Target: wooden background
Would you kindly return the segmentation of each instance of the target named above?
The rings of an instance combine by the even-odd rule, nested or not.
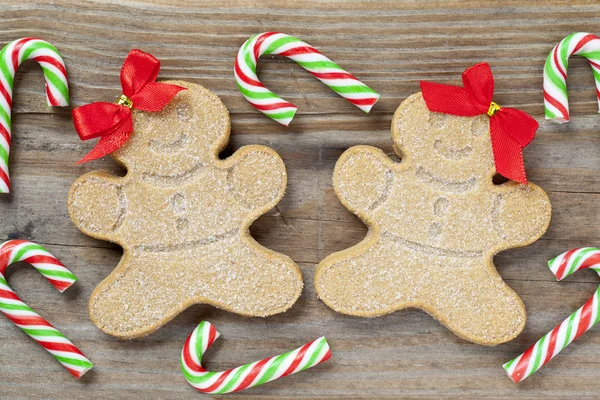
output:
[[[362,3],[339,1],[205,1],[176,0],[84,2],[4,0],[0,10],[0,44],[25,36],[38,36],[55,44],[67,62],[74,105],[113,100],[120,92],[118,73],[129,49],[138,47],[162,59],[161,79],[185,79],[205,86],[221,97],[232,115],[232,137],[225,156],[246,144],[267,144],[280,153],[289,171],[288,192],[277,208],[254,223],[252,233],[263,245],[290,256],[302,267],[306,288],[296,305],[287,313],[263,319],[244,318],[204,305],[193,306],[155,334],[139,340],[119,341],[100,332],[87,318],[87,299],[95,286],[110,273],[122,254],[119,247],[86,237],[73,226],[66,211],[66,194],[73,181],[84,172],[101,168],[123,174],[110,158],[80,166],[74,165],[94,144],[80,141],[73,128],[69,109],[50,109],[45,106],[42,75],[36,63],[23,64],[16,78],[13,143],[10,162],[12,192],[0,197],[0,239],[23,237],[45,245],[81,279],[62,296],[29,266],[10,267],[7,280],[23,300],[63,331],[97,366],[77,382],[53,358],[4,317],[0,317],[0,398],[203,398],[188,385],[178,367],[182,343],[201,319],[210,320],[224,334],[206,357],[205,367],[218,371],[291,349],[326,334],[335,356],[323,366],[235,395],[270,399],[323,398],[550,398],[597,397],[600,389],[600,327],[593,328],[537,374],[517,386],[504,374],[501,365],[521,352],[587,300],[600,282],[593,272],[580,272],[558,284],[546,266],[547,260],[572,247],[600,245],[600,123],[591,72],[584,59],[573,59],[569,72],[572,123],[557,126],[543,121],[542,73],[545,57],[555,44],[574,31],[600,32],[600,4],[566,1],[544,4],[538,1],[464,2],[375,1]],[[337,315],[316,298],[312,283],[315,267],[323,257],[361,241],[367,228],[338,202],[330,184],[335,161],[346,148],[359,144],[375,145],[391,154],[390,125],[392,114],[403,99],[417,91],[420,78],[459,85],[461,71],[480,60],[491,63],[496,82],[495,102],[524,109],[541,123],[537,137],[524,153],[528,177],[547,191],[553,204],[553,219],[547,234],[534,245],[501,253],[495,259],[500,275],[520,294],[527,307],[529,319],[523,333],[511,343],[486,348],[458,339],[425,313],[412,309],[371,320]],[[253,109],[237,91],[231,68],[238,48],[250,35],[271,29],[303,38],[382,94],[381,100],[367,117],[288,59],[265,57],[260,64],[260,78],[270,89],[299,106],[299,113],[289,128],[284,128]]]

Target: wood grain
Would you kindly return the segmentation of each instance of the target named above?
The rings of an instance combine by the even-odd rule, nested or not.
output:
[[[91,324],[87,315],[87,299],[95,286],[115,267],[122,253],[118,247],[83,236],[71,223],[66,210],[66,196],[71,183],[83,173],[100,168],[123,174],[109,158],[81,166],[73,165],[93,144],[79,141],[70,121],[70,110],[46,109],[43,98],[43,79],[36,63],[26,63],[17,72],[11,161],[12,193],[0,197],[0,239],[25,238],[47,245],[81,280],[62,296],[29,266],[9,268],[8,282],[25,301],[51,321],[88,355],[97,367],[78,382],[6,318],[0,318],[0,398],[202,398],[185,381],[179,370],[179,355],[185,338],[202,319],[210,320],[223,334],[204,361],[208,369],[224,369],[291,349],[321,335],[326,335],[335,354],[331,361],[317,368],[241,393],[237,397],[282,399],[313,398],[554,398],[596,398],[600,387],[600,332],[593,328],[533,377],[516,387],[504,374],[501,365],[525,349],[584,302],[599,284],[593,272],[581,272],[557,284],[545,261],[569,248],[600,243],[600,127],[592,75],[584,59],[572,59],[568,77],[572,121],[562,126],[543,122],[542,71],[546,55],[561,38],[577,30],[599,33],[600,6],[597,2],[471,1],[436,2],[392,1],[200,1],[179,0],[43,2],[5,0],[2,7],[0,44],[25,36],[37,36],[52,42],[63,54],[69,70],[73,106],[101,100],[112,101],[120,92],[118,73],[129,49],[140,48],[162,59],[162,79],[181,79],[202,84],[220,96],[232,115],[232,137],[224,157],[246,144],[266,144],[280,153],[288,168],[289,186],[282,203],[251,226],[252,233],[262,244],[296,259],[304,273],[305,289],[298,303],[287,313],[265,319],[242,318],[207,306],[193,306],[150,337],[126,342],[107,337]],[[548,233],[534,245],[501,253],[494,259],[502,277],[523,297],[529,316],[524,333],[510,343],[488,349],[458,339],[422,311],[405,311],[370,320],[337,315],[316,298],[312,283],[315,265],[327,255],[357,243],[366,235],[366,227],[339,203],[330,184],[335,161],[346,148],[358,144],[375,145],[392,155],[389,127],[393,112],[404,98],[418,90],[419,79],[459,84],[461,71],[480,60],[491,63],[496,81],[496,102],[529,111],[541,124],[537,139],[524,151],[529,178],[549,192],[554,214]],[[233,57],[248,36],[267,30],[278,30],[303,38],[383,95],[371,114],[366,116],[287,59],[266,56],[260,63],[261,81],[300,109],[290,128],[280,126],[254,110],[239,94],[232,75]]]

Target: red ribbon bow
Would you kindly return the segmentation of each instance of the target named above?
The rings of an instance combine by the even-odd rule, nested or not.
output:
[[[170,84],[156,82],[160,67],[160,61],[153,56],[140,50],[132,49],[128,55],[122,67],[120,77],[123,94],[117,103],[98,102],[75,108],[72,112],[75,128],[82,140],[87,140],[100,137],[99,143],[83,158],[77,163],[79,164],[100,158],[120,148],[129,138],[133,130],[132,108],[143,111],[152,112],[160,111],[172,100],[174,96],[185,88]]]
[[[492,101],[494,86],[493,76],[489,64],[485,63],[479,63],[465,70],[462,76],[464,87],[460,87],[424,81],[420,82],[423,97],[429,110],[459,116],[474,116],[488,113],[490,117],[490,132],[496,171],[503,176],[526,185],[527,181],[521,150],[533,140],[538,124],[533,118],[524,112],[513,108],[501,107]]]

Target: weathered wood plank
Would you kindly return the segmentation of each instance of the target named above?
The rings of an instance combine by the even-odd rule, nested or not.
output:
[[[93,146],[79,141],[72,126],[69,109],[48,109],[43,98],[43,79],[36,63],[23,64],[16,76],[14,134],[10,164],[13,192],[0,198],[0,239],[22,237],[46,244],[81,280],[62,296],[29,266],[10,267],[8,281],[19,295],[66,334],[95,362],[96,368],[77,383],[48,354],[5,318],[0,318],[0,398],[204,398],[187,385],[179,370],[179,356],[184,340],[201,319],[210,320],[224,334],[205,359],[207,369],[223,369],[282,352],[318,336],[326,335],[335,353],[333,360],[315,369],[242,393],[247,398],[450,398],[483,399],[517,397],[537,399],[595,397],[600,389],[600,336],[595,329],[579,339],[534,377],[515,387],[503,373],[500,365],[526,348],[584,302],[599,284],[595,273],[583,271],[557,284],[545,262],[568,248],[600,243],[600,125],[592,75],[584,59],[572,59],[569,71],[572,122],[561,126],[543,121],[542,70],[546,54],[561,38],[574,31],[598,32],[600,5],[596,2],[578,1],[534,2],[509,0],[500,2],[460,1],[434,2],[394,1],[337,2],[324,1],[172,0],[52,2],[9,0],[3,2],[0,44],[26,35],[41,37],[57,45],[67,62],[74,106],[96,101],[112,101],[120,92],[118,74],[125,55],[133,46],[150,52],[162,59],[161,79],[181,79],[202,84],[220,96],[232,115],[232,139],[223,157],[248,144],[265,144],[277,150],[287,165],[289,179],[288,192],[278,207],[259,219],[250,229],[260,243],[295,259],[303,270],[306,289],[291,311],[265,319],[242,318],[207,306],[193,306],[150,337],[127,342],[115,340],[99,331],[87,318],[87,299],[95,286],[111,272],[122,254],[117,246],[87,238],[70,223],[65,198],[72,182],[84,172],[103,168],[118,174],[124,173],[109,158],[77,167],[74,163]],[[548,191],[554,208],[551,226],[543,239],[528,247],[502,252],[494,260],[501,275],[522,297],[529,313],[525,331],[513,342],[490,349],[459,340],[424,312],[409,310],[370,320],[337,315],[317,299],[312,284],[316,264],[325,256],[361,241],[368,228],[342,206],[331,188],[331,178],[336,159],[349,147],[360,144],[376,146],[393,156],[390,135],[391,116],[402,100],[419,89],[419,79],[459,84],[461,71],[478,61],[489,61],[495,74],[497,103],[518,107],[534,115],[541,126],[536,140],[524,151],[529,179]],[[286,58],[264,57],[258,69],[264,84],[300,108],[290,128],[282,127],[258,113],[238,94],[231,65],[240,45],[252,34],[274,29],[302,37],[383,95],[368,117]]]

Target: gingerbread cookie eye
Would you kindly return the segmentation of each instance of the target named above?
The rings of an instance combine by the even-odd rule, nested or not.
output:
[[[224,160],[218,159],[218,152],[227,143],[229,132],[229,119],[227,111],[218,97],[199,85],[183,82],[173,82],[185,87],[165,109],[153,114],[135,113],[134,130],[129,141],[114,156],[128,168],[126,176],[116,177],[106,173],[96,172],[80,177],[73,185],[69,196],[68,209],[76,226],[90,236],[119,243],[125,248],[122,260],[112,273],[98,286],[90,297],[89,308],[92,321],[107,334],[122,338],[133,338],[147,335],[165,324],[191,304],[204,303],[246,316],[267,316],[285,311],[292,306],[301,293],[303,282],[300,270],[289,257],[264,248],[251,238],[248,229],[250,223],[276,205],[283,195],[287,182],[285,167],[276,152],[264,146],[246,146]]]
[[[448,121],[450,117],[450,116],[446,114],[433,112],[434,113],[429,113],[427,120],[431,128],[438,129],[443,129]]]
[[[441,156],[449,160],[460,160],[469,158],[473,153],[473,147],[469,145],[466,145],[463,147],[458,148],[450,146],[441,139],[436,139],[434,143],[434,150],[438,152]]]
[[[484,116],[480,116],[471,119],[470,127],[470,131],[472,135],[478,137],[483,136],[489,133],[489,120]]]

